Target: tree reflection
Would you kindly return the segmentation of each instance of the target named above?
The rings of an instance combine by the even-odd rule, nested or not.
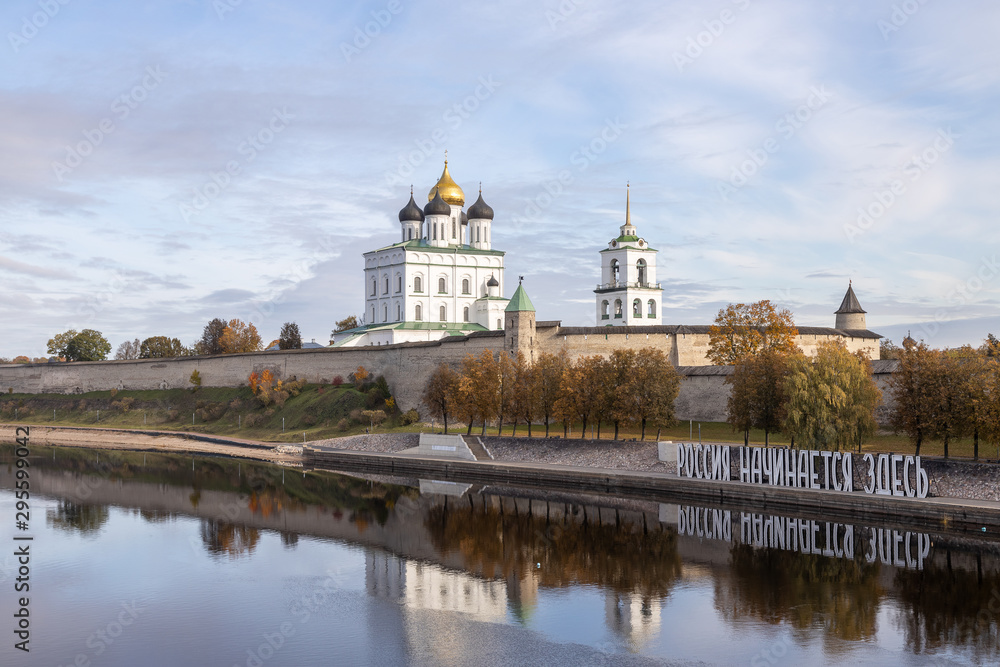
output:
[[[46,519],[48,524],[58,529],[71,532],[76,531],[84,535],[97,534],[108,520],[109,514],[107,505],[87,505],[74,503],[66,500],[60,500],[58,507],[46,510]]]
[[[238,526],[231,523],[205,519],[201,523],[201,536],[204,544],[209,553],[215,556],[227,555],[231,558],[238,558],[244,555],[251,555],[259,542],[260,536],[259,530],[244,525]]]
[[[622,520],[613,525],[587,521],[571,512],[559,520],[523,513],[502,512],[494,508],[462,506],[457,507],[439,506],[429,509],[425,524],[436,547],[444,552],[458,551],[464,556],[466,569],[486,577],[501,577],[522,581],[530,577],[537,580],[537,586],[564,587],[576,584],[595,584],[620,593],[652,597],[666,596],[681,573],[681,560],[676,549],[676,533],[660,528],[658,523],[653,526]]]
[[[923,571],[898,571],[894,579],[902,608],[897,620],[909,647],[917,654],[932,653],[950,646],[964,646],[973,649],[978,659],[995,658],[1000,654],[1000,576],[996,569],[996,562],[992,558],[992,572],[983,572],[982,555],[954,553],[955,558],[965,560],[970,569],[953,567],[953,552],[949,549],[931,561],[926,561]]]
[[[874,639],[879,604],[886,592],[878,583],[880,565],[863,563],[863,558],[845,559],[737,544],[731,548],[731,588],[727,589],[725,579],[716,579],[716,608],[723,616],[735,621],[747,616],[753,616],[770,623],[786,622],[796,629],[804,629],[820,625],[829,635],[851,641]]]

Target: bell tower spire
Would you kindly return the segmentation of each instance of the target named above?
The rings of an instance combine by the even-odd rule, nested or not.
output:
[[[630,215],[630,183],[627,181],[626,206],[626,217],[625,224],[620,227],[621,236],[637,236],[637,232],[635,226],[631,224]]]

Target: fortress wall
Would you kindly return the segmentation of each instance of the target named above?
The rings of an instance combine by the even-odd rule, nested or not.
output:
[[[401,409],[420,408],[423,390],[431,373],[442,362],[457,368],[467,355],[504,348],[504,337],[498,334],[452,338],[428,343],[283,351],[161,359],[0,366],[0,393],[10,389],[18,393],[71,393],[109,390],[115,388],[135,390],[169,388],[187,388],[192,371],[199,370],[204,386],[236,387],[245,385],[251,372],[269,369],[282,380],[294,377],[315,383],[328,382],[338,375],[345,379],[361,365],[376,375],[385,376]],[[538,329],[535,350],[556,353],[565,346],[571,358],[608,352],[617,347],[640,348],[650,346],[662,349],[675,364],[677,357],[696,363],[680,364],[679,370],[683,378],[676,404],[676,413],[679,420],[725,421],[729,389],[725,382],[728,372],[725,368],[706,366],[703,352],[689,352],[707,347],[708,335],[701,334],[631,334],[609,332],[605,334],[559,333],[558,326]],[[879,411],[880,421],[884,421],[890,402],[888,383],[891,373],[883,372],[874,376],[883,395],[883,406]],[[675,347],[679,338],[682,344],[680,351]]]
[[[677,357],[675,336],[671,334],[642,334],[615,332],[610,326],[608,332],[594,333],[584,333],[560,327],[539,328],[536,332],[536,350],[556,354],[562,349],[566,350],[571,360],[584,356],[607,355],[614,349],[638,349],[650,347],[662,350],[675,365]]]
[[[345,379],[361,365],[375,375],[384,375],[395,394],[401,410],[419,406],[421,394],[429,376],[440,362],[458,365],[467,355],[502,346],[503,336],[478,336],[429,343],[349,348],[332,348],[141,360],[14,365],[0,366],[0,391],[22,393],[78,393],[118,388],[126,390],[148,390],[191,387],[190,378],[193,371],[198,370],[204,386],[238,387],[246,384],[250,373],[267,369],[283,380],[293,377],[315,383],[328,382],[338,375]]]

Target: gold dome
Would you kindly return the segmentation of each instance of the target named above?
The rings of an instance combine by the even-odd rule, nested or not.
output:
[[[442,197],[448,204],[463,207],[465,202],[464,193],[460,187],[455,183],[450,174],[448,168],[448,163],[446,158],[444,165],[444,170],[439,180],[430,190],[428,196],[428,201],[433,200],[436,191],[440,191]]]

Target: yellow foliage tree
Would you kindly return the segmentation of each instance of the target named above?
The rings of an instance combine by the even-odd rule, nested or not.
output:
[[[778,310],[768,299],[749,304],[731,304],[719,311],[714,324],[710,327],[708,359],[715,365],[731,365],[765,350],[792,352],[797,349],[795,339],[798,334],[791,312],[786,309]]]
[[[261,338],[255,326],[251,323],[245,323],[238,319],[234,319],[229,321],[220,338],[219,342],[224,354],[253,352],[261,350],[262,344]]]

